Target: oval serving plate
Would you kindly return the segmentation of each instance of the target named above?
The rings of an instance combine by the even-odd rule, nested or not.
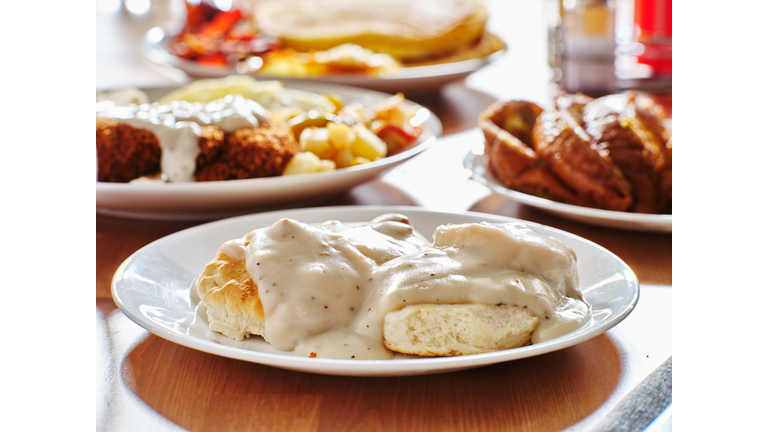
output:
[[[365,164],[326,172],[265,178],[193,183],[144,184],[96,182],[96,209],[99,214],[140,219],[169,220],[208,220],[248,213],[258,210],[312,205],[379,176],[432,146],[442,134],[442,126],[437,116],[426,108],[406,100],[405,104],[417,110],[423,131],[414,146],[400,153]],[[342,97],[345,104],[356,101],[369,105],[392,95],[353,87],[321,83],[292,83],[286,87],[318,93],[333,93]],[[155,95],[162,96],[174,89],[147,89],[151,100]]]
[[[254,229],[270,225],[280,218],[291,218],[308,223],[337,219],[343,221],[365,221],[385,213],[394,212],[406,215],[416,229],[428,236],[439,225],[448,223],[495,222],[510,222],[516,219],[481,213],[451,213],[432,211],[416,207],[370,206],[354,206],[285,210],[238,217],[210,223],[187,229],[155,241],[136,252],[119,267],[112,281],[112,295],[118,307],[132,320],[152,333],[176,343],[208,353],[290,370],[322,374],[352,376],[402,376],[438,373],[468,369],[539,355],[569,347],[604,333],[627,317],[637,304],[640,284],[631,269],[611,252],[587,240],[566,232],[534,223],[526,222],[532,229],[559,239],[570,245],[577,253],[580,284],[585,299],[592,308],[592,319],[576,331],[546,342],[509,350],[466,356],[426,358],[398,355],[393,360],[344,360],[300,357],[291,353],[278,351],[258,336],[239,343],[232,341],[222,344],[213,340],[219,338],[209,330],[205,317],[197,315],[190,291],[193,281],[212,258],[220,245],[230,239],[237,238]]]

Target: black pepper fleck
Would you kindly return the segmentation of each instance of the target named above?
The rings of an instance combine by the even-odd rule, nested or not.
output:
[[[354,307],[352,307],[351,306],[350,311],[354,311]]]
[[[544,318],[549,319],[549,317],[547,316]]]
[[[329,306],[324,306],[325,309],[329,308],[327,307]]]
[[[435,276],[435,274],[431,274],[431,276]]]
[[[353,356],[352,354],[351,358],[355,358],[354,354]]]
[[[497,304],[497,306],[501,306],[504,304],[501,302]]]

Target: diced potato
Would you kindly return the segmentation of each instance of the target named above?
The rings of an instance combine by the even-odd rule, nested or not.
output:
[[[348,167],[352,165],[352,162],[355,156],[353,154],[351,150],[347,148],[348,149],[343,149],[338,152],[335,157],[334,160],[337,167],[342,168]]]
[[[358,124],[351,127],[356,134],[356,138],[350,148],[355,156],[365,158],[371,161],[376,159],[385,157],[387,153],[387,148],[386,143],[363,125]]]
[[[327,159],[331,157],[335,153],[335,149],[331,145],[328,138],[329,132],[327,128],[313,127],[308,127],[302,131],[299,140],[299,147],[301,151],[312,152],[320,158]]]
[[[318,156],[311,152],[299,152],[293,156],[287,165],[282,175],[289,175],[311,173],[320,171],[322,168],[321,164],[322,162]]]
[[[349,148],[356,138],[355,132],[353,132],[347,124],[341,123],[329,122],[326,126],[328,133],[328,139],[337,150],[340,150],[344,148]]]
[[[323,159],[324,160],[320,160],[319,171],[331,171],[336,169],[336,164],[335,162],[331,160],[327,160]]]
[[[368,159],[361,157],[354,157],[351,162],[351,166],[361,165],[362,164],[368,163],[372,162]]]

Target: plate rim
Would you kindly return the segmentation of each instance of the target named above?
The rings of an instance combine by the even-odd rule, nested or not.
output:
[[[535,207],[545,211],[591,218],[602,221],[638,224],[652,224],[659,226],[652,231],[668,233],[672,231],[672,214],[648,214],[625,212],[597,209],[558,202],[528,194],[504,187],[490,173],[487,168],[487,155],[470,149],[463,159],[463,167],[472,173],[472,179],[495,192],[503,195],[521,203]],[[482,169],[482,173],[477,172]]]
[[[238,216],[194,226],[163,237],[148,244],[133,253],[120,264],[111,281],[111,291],[113,299],[120,310],[134,322],[157,336],[186,347],[221,356],[294,371],[341,376],[404,376],[447,372],[485,366],[497,363],[522,359],[560,350],[583,342],[600,335],[619,324],[634,310],[639,299],[640,289],[639,281],[633,271],[624,261],[607,249],[587,239],[557,228],[506,216],[469,211],[459,212],[448,212],[413,206],[341,206],[315,207],[275,211]],[[514,349],[464,356],[382,360],[312,359],[291,355],[260,352],[220,344],[212,340],[175,333],[137,314],[124,303],[117,286],[118,281],[131,262],[150,249],[180,237],[198,235],[202,232],[226,225],[241,222],[251,218],[285,217],[285,213],[327,213],[340,215],[350,211],[356,213],[414,212],[431,217],[443,217],[454,215],[480,219],[485,217],[503,221],[521,221],[534,227],[552,231],[595,248],[613,259],[622,267],[628,289],[633,295],[628,305],[606,320],[593,325],[593,316],[589,322],[590,326],[542,343]],[[370,366],[366,368],[348,368],[353,365]],[[422,366],[415,369],[408,366]]]

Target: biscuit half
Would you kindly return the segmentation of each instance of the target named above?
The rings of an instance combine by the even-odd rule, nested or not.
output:
[[[388,313],[385,317],[384,326],[384,338],[385,346],[392,351],[423,356],[452,356],[476,354],[515,348],[530,344],[532,333],[539,324],[539,318],[527,309],[514,305],[460,304],[452,305],[432,304],[408,305],[400,310]]]
[[[265,317],[262,303],[259,297],[257,286],[250,277],[245,266],[245,260],[234,259],[223,253],[219,253],[212,261],[207,264],[199,278],[197,284],[198,293],[207,310],[207,315],[210,329],[219,332],[232,339],[240,341],[253,334],[265,337]]]

